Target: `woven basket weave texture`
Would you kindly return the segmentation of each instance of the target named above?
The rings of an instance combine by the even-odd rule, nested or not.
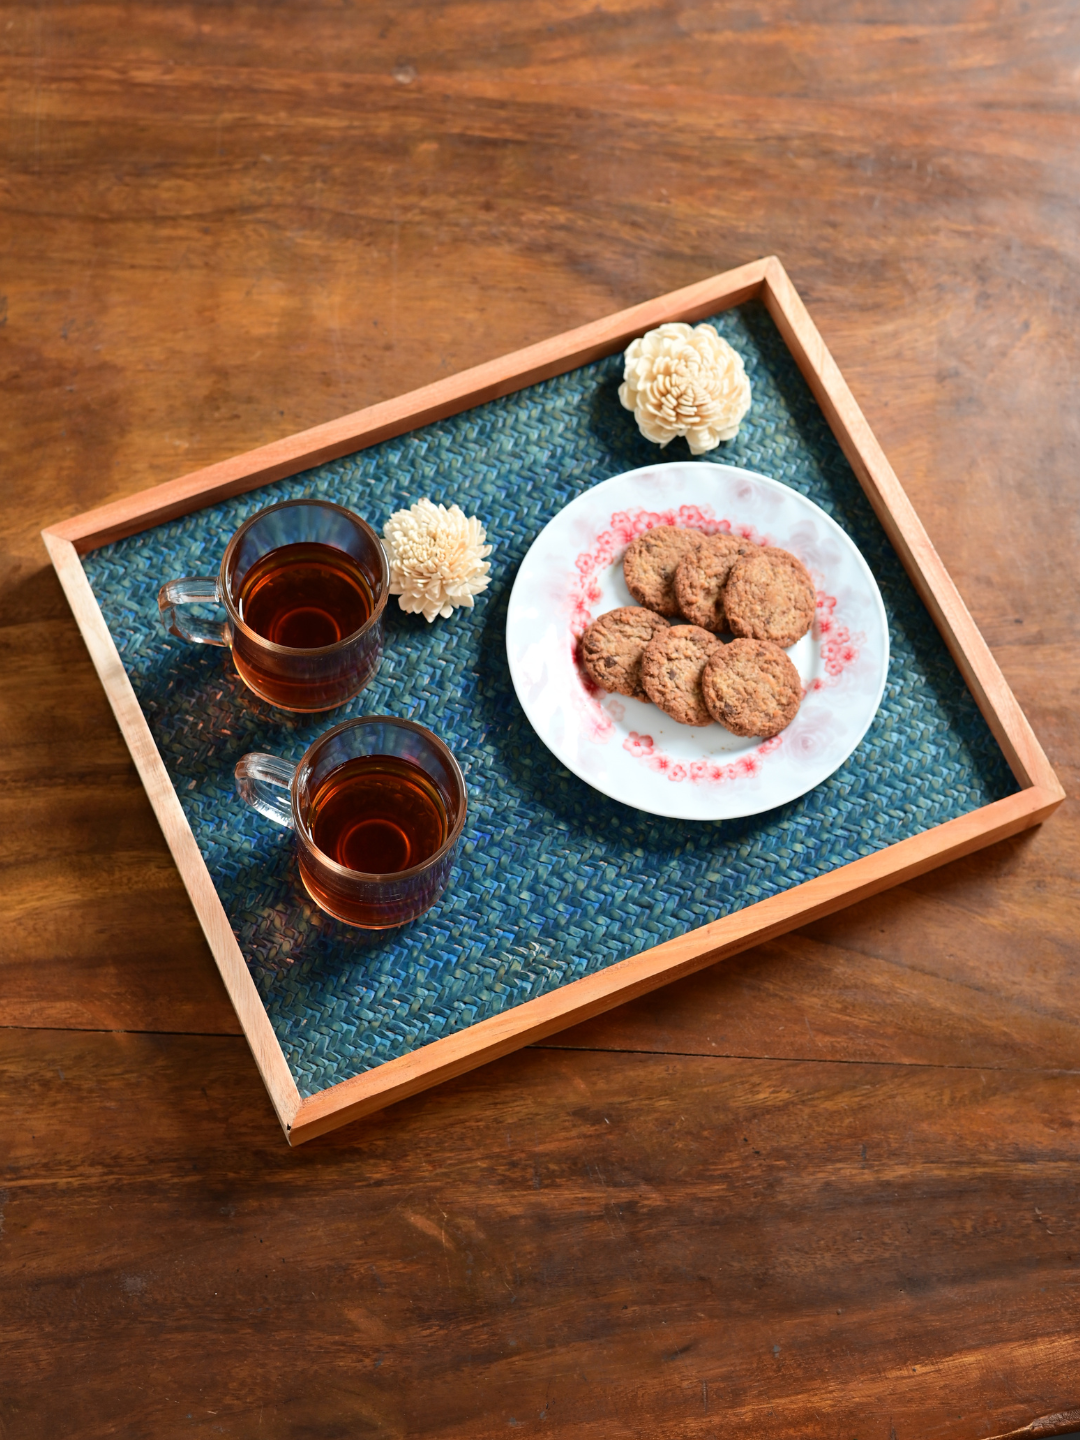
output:
[[[506,606],[517,567],[538,531],[569,501],[596,482],[659,458],[617,399],[622,357],[614,356],[388,442],[143,532],[85,556],[86,571],[300,1091],[306,1096],[714,919],[1015,792],[1017,784],[777,331],[761,305],[752,301],[711,321],[745,358],[754,404],[737,437],[704,458],[771,475],[816,501],[851,535],[875,573],[889,618],[892,661],[881,709],[861,745],[838,772],[803,798],[759,817],[708,824],[673,821],[642,814],[598,794],[562,767],[535,737],[513,695],[504,649]],[[278,499],[322,495],[356,510],[380,531],[390,513],[427,495],[480,516],[493,543],[493,582],[473,608],[430,625],[389,602],[384,667],[363,695],[329,716],[288,717],[250,696],[236,676],[227,653],[166,638],[157,617],[156,592],[166,578],[215,573],[228,538],[246,516]],[[232,767],[246,751],[268,751],[295,760],[328,725],[364,712],[404,715],[433,728],[457,754],[470,790],[470,814],[452,886],[438,906],[410,927],[373,938],[336,923],[314,908],[298,881],[290,834],[244,808],[233,791]],[[675,441],[664,457],[687,459],[685,442]]]

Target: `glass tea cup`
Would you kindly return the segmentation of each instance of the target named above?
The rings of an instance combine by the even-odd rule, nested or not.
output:
[[[296,766],[273,755],[249,753],[235,767],[236,790],[250,807],[277,823],[295,830],[301,879],[309,895],[323,911],[348,924],[370,930],[388,929],[415,919],[433,905],[446,890],[467,811],[467,793],[461,770],[447,746],[434,733],[411,721],[382,716],[366,716],[341,723],[315,740]]]
[[[301,499],[274,504],[247,519],[228,542],[217,576],[187,577],[167,582],[158,593],[159,608],[167,633],[193,643],[229,647],[240,679],[259,697],[289,712],[314,712],[336,707],[359,693],[376,673],[382,657],[382,619],[389,592],[389,569],[380,538],[365,521],[340,505],[325,500]],[[226,621],[208,622],[177,616],[179,606],[217,603],[226,610]]]

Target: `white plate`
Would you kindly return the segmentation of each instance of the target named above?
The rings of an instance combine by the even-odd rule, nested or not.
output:
[[[567,505],[538,535],[521,565],[509,602],[506,638],[511,675],[519,701],[539,737],[563,764],[602,794],[649,813],[682,819],[715,820],[756,814],[798,798],[830,775],[855,749],[877,712],[886,680],[889,652],[887,620],[876,582],[853,542],[821,508],[780,482],[741,469],[703,462],[677,462],[638,469],[600,483]],[[596,689],[577,662],[577,640],[591,621],[617,606],[634,604],[622,576],[622,558],[633,537],[657,525],[684,525],[711,532],[728,531],[790,550],[805,563],[819,592],[813,630],[788,651],[807,691],[797,717],[782,734],[769,741],[737,738],[720,726],[681,726],[651,704]]]

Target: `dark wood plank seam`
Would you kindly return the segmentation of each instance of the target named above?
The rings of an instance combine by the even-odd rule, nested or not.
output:
[[[522,1048],[560,1050],[578,1053],[609,1054],[631,1054],[657,1057],[738,1060],[769,1063],[848,1065],[899,1068],[1049,1075],[1080,1075],[1080,1070],[1061,1067],[1036,1067],[946,1063],[926,1061],[885,1060],[821,1056],[775,1056],[714,1051],[676,1051],[621,1048],[617,1049],[598,1046],[560,1044],[550,1041],[541,1041]]]
[[[119,1035],[174,1036],[182,1037],[239,1040],[247,1041],[243,1032],[200,1032],[184,1030],[134,1029],[107,1027],[13,1024],[0,1022],[0,1031],[53,1032],[57,1033]]]
[[[555,1050],[602,1055],[638,1055],[653,1058],[682,1058],[708,1060],[740,1060],[758,1063],[847,1065],[1045,1075],[1080,1075],[1080,1070],[1063,1067],[1045,1067],[986,1065],[835,1057],[744,1054],[734,1052],[662,1050],[563,1044],[541,1041],[522,1046],[522,1050]],[[0,1031],[36,1033],[112,1035],[139,1035],[189,1039],[199,1038],[246,1043],[246,1037],[241,1033],[156,1030],[135,1030],[106,1028],[12,1025],[0,1023]]]

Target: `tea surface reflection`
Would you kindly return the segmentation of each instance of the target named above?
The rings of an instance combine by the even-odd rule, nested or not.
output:
[[[320,786],[312,802],[309,824],[314,843],[327,856],[349,870],[377,874],[393,874],[425,862],[443,845],[447,834],[446,804],[438,788],[419,766],[402,757],[372,755],[356,758],[328,776]]]
[[[340,549],[321,543],[309,542],[286,545],[263,556],[244,576],[236,602],[241,618],[267,641],[295,649],[313,649],[335,644],[362,629],[374,611],[374,600],[368,579],[355,559]]]

